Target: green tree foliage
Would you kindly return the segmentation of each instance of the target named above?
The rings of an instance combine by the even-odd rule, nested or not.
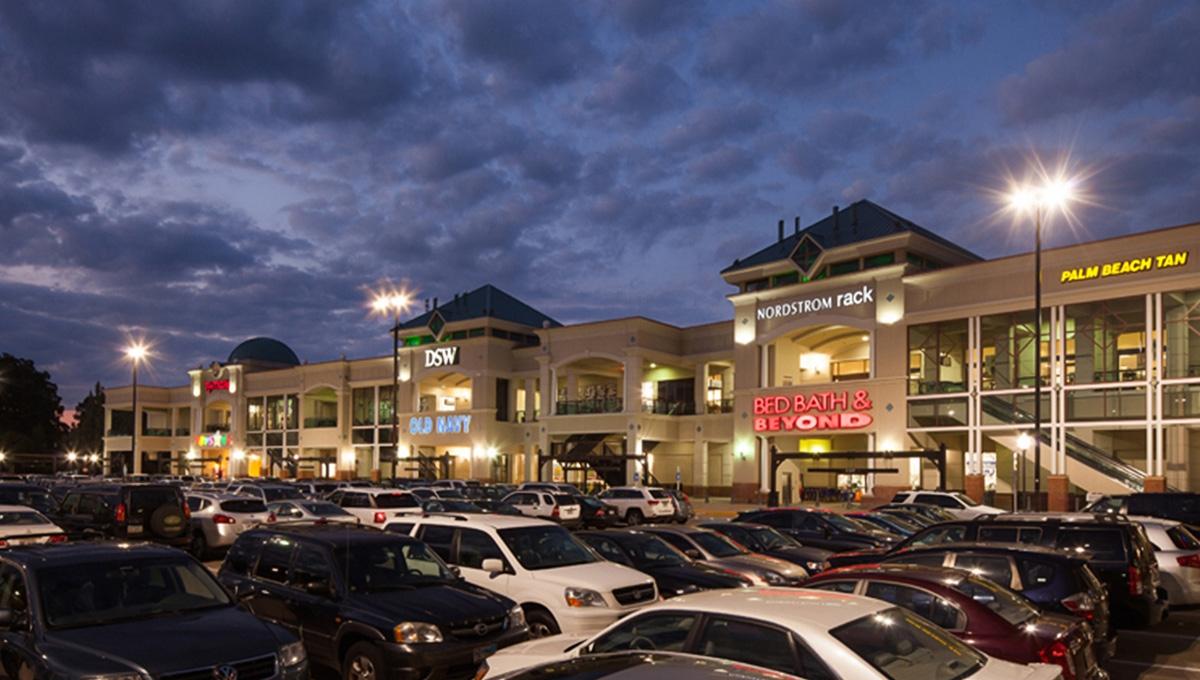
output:
[[[39,371],[31,360],[19,358],[3,352],[0,356],[0,448],[10,452],[38,453],[60,451],[67,432],[67,427],[61,420],[64,409],[56,386],[51,380],[48,372]]]
[[[105,414],[105,394],[100,383],[96,383],[94,387],[84,399],[76,406],[74,414],[74,422],[68,435],[69,449],[81,452],[99,452],[103,450],[103,445]]]

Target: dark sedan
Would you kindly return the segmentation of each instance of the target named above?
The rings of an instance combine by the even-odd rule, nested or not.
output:
[[[784,560],[803,567],[810,575],[821,571],[825,562],[833,553],[828,550],[806,546],[768,526],[744,522],[703,522],[699,526],[722,534],[753,552]]]
[[[581,496],[577,497],[580,506],[580,520],[583,527],[588,528],[606,529],[617,525],[621,519],[616,507],[591,496]]]
[[[918,525],[889,514],[882,512],[859,511],[847,513],[845,516],[870,525],[877,529],[883,530],[893,534],[902,539],[912,535],[924,527],[922,525]]]
[[[648,533],[631,529],[622,530],[577,532],[576,535],[608,560],[636,569],[651,576],[656,582],[659,593],[666,597],[672,597],[710,589],[725,588],[734,588],[751,585],[750,580],[728,571],[694,562],[660,538]]]
[[[827,510],[804,508],[775,508],[743,512],[734,521],[767,525],[797,540],[806,546],[817,547],[836,552],[889,547],[898,540],[894,535],[867,527]]]

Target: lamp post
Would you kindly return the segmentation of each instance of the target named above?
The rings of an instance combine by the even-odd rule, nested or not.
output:
[[[137,469],[137,460],[139,460],[139,453],[137,447],[138,432],[141,424],[138,412],[138,367],[147,358],[149,351],[145,344],[139,341],[135,341],[125,348],[124,353],[126,359],[130,362],[132,371],[132,413],[134,422],[131,438],[131,455],[134,460],[134,469]],[[123,469],[122,473],[127,475],[127,469]]]
[[[1018,501],[1020,495],[1019,490],[1024,484],[1024,474],[1021,473],[1021,464],[1024,460],[1027,452],[1032,443],[1032,439],[1028,433],[1023,432],[1018,436],[1017,443],[1019,457],[1014,456],[1013,471],[1013,503],[1012,501],[1013,512],[1017,512],[1019,508]]]
[[[391,478],[394,482],[397,476],[397,466],[399,457],[398,436],[399,367],[398,362],[400,316],[408,309],[411,302],[411,295],[403,290],[391,289],[376,293],[371,302],[371,307],[375,314],[391,318],[393,343],[392,358],[393,368],[392,372],[393,382],[391,409],[391,435],[392,455]]]
[[[1041,365],[1042,291],[1042,271],[1041,262],[1043,213],[1047,210],[1063,210],[1075,197],[1075,180],[1061,177],[1054,178],[1044,177],[1041,184],[1021,186],[1013,190],[1009,197],[1009,205],[1019,213],[1029,211],[1033,212],[1035,231],[1035,256],[1034,269],[1035,275],[1034,308],[1035,323],[1034,354],[1034,429],[1032,443],[1034,450],[1034,497],[1039,510],[1041,506],[1041,398],[1042,388]]]
[[[72,474],[78,473],[78,468],[77,464],[78,454],[74,451],[69,451],[67,454],[67,459],[71,466],[72,470]]]

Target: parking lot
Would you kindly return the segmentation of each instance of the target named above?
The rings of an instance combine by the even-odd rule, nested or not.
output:
[[[1149,630],[1121,630],[1117,655],[1107,666],[1114,680],[1156,680],[1200,678],[1200,608],[1172,611],[1168,620]]]

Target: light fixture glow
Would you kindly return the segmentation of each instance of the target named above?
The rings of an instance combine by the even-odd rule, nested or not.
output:
[[[1017,445],[1019,450],[1028,450],[1032,446],[1033,440],[1031,436],[1027,433],[1023,432],[1017,437]]]
[[[124,354],[126,358],[135,364],[143,362],[149,355],[149,348],[141,341],[132,341],[124,350]]]

